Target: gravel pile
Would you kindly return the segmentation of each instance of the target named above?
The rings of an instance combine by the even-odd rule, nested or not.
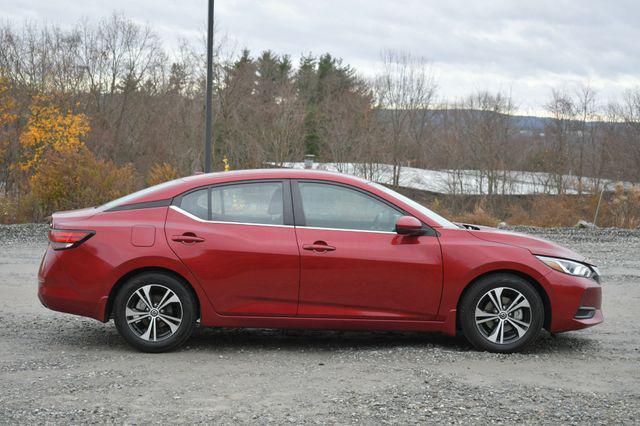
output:
[[[31,223],[28,224],[0,225],[0,244],[5,244],[22,243],[26,244],[43,243],[47,241],[47,232],[49,228],[49,224]]]

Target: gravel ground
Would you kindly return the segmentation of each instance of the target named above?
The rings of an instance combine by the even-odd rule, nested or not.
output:
[[[112,323],[105,323],[45,310],[36,299],[36,271],[45,246],[46,226],[40,225],[0,226],[0,383],[0,424],[27,423],[136,423],[195,422],[279,424],[286,423],[545,423],[549,424],[640,423],[640,322],[636,313],[640,304],[640,231],[616,230],[532,229],[526,231],[554,240],[592,258],[601,268],[604,278],[604,324],[590,329],[553,336],[546,334],[524,354],[502,355],[475,352],[464,340],[429,334],[218,329],[197,329],[187,347],[172,353],[156,355],[136,353],[121,341]]]

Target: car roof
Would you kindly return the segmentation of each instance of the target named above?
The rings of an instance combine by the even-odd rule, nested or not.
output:
[[[360,186],[367,185],[369,182],[361,178],[336,172],[317,170],[273,168],[271,169],[253,169],[203,174],[197,174],[177,179],[151,187],[109,203],[109,207],[149,202],[172,198],[182,193],[198,187],[223,183],[250,180],[273,179],[307,179],[324,180]]]
[[[314,169],[269,168],[271,169],[251,169],[203,174],[198,174],[182,178],[186,181],[193,182],[201,182],[197,186],[223,182],[240,180],[289,178],[290,179],[300,178],[311,179],[320,179],[337,181],[367,183],[367,181],[358,177],[337,172]]]

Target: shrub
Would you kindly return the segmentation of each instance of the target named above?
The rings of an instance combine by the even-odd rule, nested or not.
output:
[[[152,166],[147,177],[146,185],[150,186],[158,184],[178,178],[180,176],[177,170],[170,164],[164,161],[163,163]]]
[[[0,223],[5,224],[15,223],[17,218],[17,204],[15,200],[9,197],[4,196],[0,196]]]
[[[634,186],[627,190],[619,183],[615,189],[612,199],[607,203],[602,211],[601,219],[597,222],[602,226],[609,226],[627,228],[636,228],[640,226],[640,186]]]
[[[455,222],[495,227],[500,222],[497,218],[488,212],[485,205],[485,201],[486,200],[482,199],[477,202],[474,208],[473,212],[466,213],[459,215],[454,216],[453,218]]]
[[[133,167],[129,165],[119,167],[112,162],[98,159],[85,147],[77,151],[57,152],[50,152],[35,173],[29,180],[30,194],[21,200],[21,217],[27,216],[32,220],[39,220],[55,211],[95,206],[129,193],[136,189],[136,181]]]
[[[514,225],[533,225],[532,219],[529,213],[520,205],[516,204],[511,204],[507,209],[507,216],[505,221],[509,224]]]

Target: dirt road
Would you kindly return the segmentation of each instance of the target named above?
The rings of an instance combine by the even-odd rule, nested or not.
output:
[[[589,231],[561,230],[535,231],[540,235],[583,253],[600,265],[603,274],[605,323],[592,329],[542,338],[524,354],[502,355],[475,352],[462,340],[433,335],[397,333],[197,329],[188,346],[174,353],[155,355],[137,353],[124,344],[113,325],[46,310],[37,301],[35,274],[45,246],[41,236],[42,226],[0,227],[0,423],[156,423],[165,422],[274,423],[490,423],[639,423],[640,415],[640,231]]]

